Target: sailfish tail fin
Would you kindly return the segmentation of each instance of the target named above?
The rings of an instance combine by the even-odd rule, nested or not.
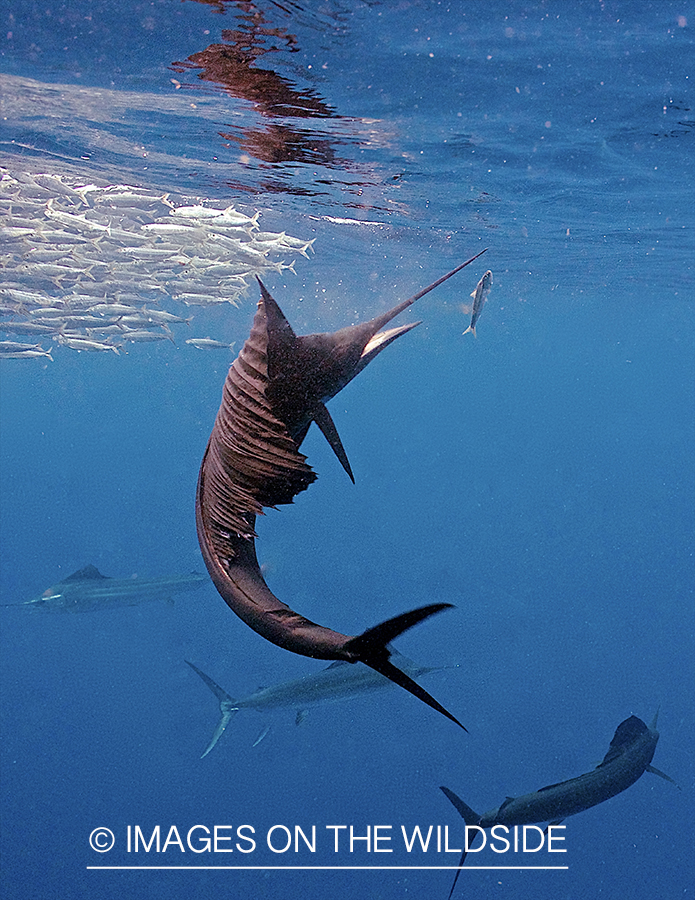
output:
[[[383,622],[347,642],[344,648],[361,662],[370,667],[403,688],[452,721],[466,731],[466,727],[417,683],[389,660],[390,653],[386,644],[427,617],[453,606],[447,603],[439,603],[425,606],[399,615]]]
[[[440,789],[457,810],[468,826],[478,826],[481,817],[474,811],[456,794],[445,786],[441,786]]]
[[[207,747],[201,756],[201,759],[209,754],[221,737],[232,717],[239,710],[234,705],[234,700],[211,678],[192,663],[187,660],[185,661],[199,676],[216,696],[219,701],[221,717],[219,722]]]
[[[440,786],[440,789],[454,806],[464,820],[467,826],[478,826],[480,821],[480,816],[475,812],[456,794],[445,786]],[[464,849],[460,859],[458,869],[454,878],[448,898],[450,900],[453,895],[461,870],[464,865],[468,850]]]

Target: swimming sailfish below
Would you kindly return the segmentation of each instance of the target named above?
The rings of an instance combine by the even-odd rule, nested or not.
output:
[[[467,825],[487,829],[499,825],[510,827],[545,822],[556,825],[566,818],[604,802],[625,790],[637,781],[645,771],[659,776],[675,784],[671,778],[650,764],[660,735],[656,730],[658,711],[649,727],[634,715],[625,720],[617,727],[608,751],[600,764],[590,772],[519,797],[508,797],[500,806],[480,815],[475,812],[449,788],[442,786],[441,790],[457,810]],[[460,868],[454,879],[449,898],[453,893],[460,872]],[[459,867],[463,866],[467,854],[465,850],[459,862]]]
[[[251,709],[261,712],[289,709],[295,711],[297,725],[302,722],[308,708],[340,701],[379,691],[392,686],[392,681],[360,663],[353,664],[343,661],[335,661],[321,671],[260,689],[243,698],[234,699],[211,678],[186,659],[187,664],[197,673],[219,700],[220,720],[210,741],[201,758],[207,756],[220,739],[233,715],[243,709]],[[436,670],[437,667],[420,666],[394,650],[392,656],[399,669],[414,679]],[[255,747],[267,734],[270,726],[266,726],[254,743]]]
[[[146,601],[159,599],[171,602],[173,594],[195,589],[207,582],[206,575],[193,572],[186,574],[150,578],[134,577],[121,579],[104,576],[94,565],[88,565],[48,588],[37,597],[22,603],[7,605],[61,613],[79,613],[117,607],[137,605]]]
[[[329,333],[297,336],[277,304],[259,279],[261,294],[250,335],[227,374],[221,404],[200,468],[196,502],[196,520],[201,550],[211,578],[226,603],[243,621],[267,640],[295,653],[319,659],[361,662],[395,682],[463,728],[460,722],[411,678],[390,662],[389,642],[424,619],[450,606],[446,603],[436,603],[401,614],[354,637],[336,632],[302,617],[272,594],[261,573],[255,550],[255,519],[265,508],[290,503],[317,478],[299,448],[313,421],[318,425],[350,478],[354,480],[347,456],[325,403],[339,392],[387,346],[418,323],[380,330],[404,309],[478,258],[479,253],[393,309],[367,322]]]

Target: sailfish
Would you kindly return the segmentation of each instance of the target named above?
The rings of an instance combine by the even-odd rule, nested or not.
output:
[[[361,662],[390,679],[466,730],[461,723],[409,676],[390,661],[389,642],[427,617],[452,606],[447,603],[429,604],[393,617],[355,636],[342,634],[308,620],[276,597],[267,586],[257,561],[255,521],[264,508],[290,503],[317,478],[299,449],[313,421],[320,428],[350,479],[355,482],[348,458],[326,404],[386,347],[420,323],[411,323],[382,330],[390,321],[416,301],[478,258],[482,251],[418,293],[372,320],[330,333],[296,335],[286,317],[259,278],[261,295],[249,336],[226,376],[221,405],[201,464],[196,495],[196,523],[203,558],[217,591],[238,617],[267,640],[294,653],[318,659]]]
[[[593,807],[623,792],[638,780],[646,772],[654,774],[676,785],[672,778],[651,764],[659,738],[657,728],[658,710],[649,726],[633,714],[618,725],[605,756],[596,768],[575,778],[549,785],[531,793],[516,797],[507,797],[501,805],[481,815],[475,812],[452,790],[444,786],[440,788],[462,817],[467,827],[481,831],[501,825],[507,828],[520,825],[548,822],[552,825],[559,825],[564,819]],[[450,900],[468,852],[464,849],[449,895]]]

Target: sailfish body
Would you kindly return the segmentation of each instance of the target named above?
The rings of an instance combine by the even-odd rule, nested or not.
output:
[[[548,822],[552,825],[557,825],[566,818],[591,808],[623,792],[636,782],[647,771],[675,784],[671,778],[651,764],[659,737],[657,730],[658,711],[649,726],[634,714],[619,724],[604,758],[596,768],[575,778],[547,786],[523,796],[509,797],[499,806],[481,815],[468,806],[455,792],[443,785],[441,789],[468,826],[481,830]],[[468,852],[467,848],[462,854],[448,899],[452,897]]]
[[[656,730],[656,720],[649,726],[636,716],[631,716],[618,726],[609,749],[602,762],[590,772],[519,797],[509,797],[498,807],[478,816],[466,807],[466,823],[488,828],[498,825],[512,826],[559,820],[586,810],[619,794],[636,782],[645,771],[663,774],[650,765],[660,736]],[[447,788],[441,788],[463,816],[463,802]]]
[[[273,595],[262,576],[255,551],[255,519],[265,508],[290,503],[317,478],[299,448],[313,420],[319,426],[348,474],[353,478],[348,459],[325,403],[354,378],[380,351],[415,324],[379,330],[414,301],[474,260],[470,260],[411,298],[371,321],[330,333],[297,336],[274,299],[259,280],[261,296],[249,337],[226,377],[222,401],[201,466],[197,488],[196,515],[199,540],[206,566],[221,596],[242,620],[266,639],[294,653],[327,660],[361,661],[385,675],[460,725],[458,721],[414,681],[389,662],[388,642],[421,620],[450,606],[442,603],[422,607],[393,618],[355,637],[342,634],[307,620]]]

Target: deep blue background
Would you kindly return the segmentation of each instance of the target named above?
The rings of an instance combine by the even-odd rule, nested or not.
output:
[[[350,634],[415,605],[446,600],[458,607],[403,637],[398,648],[424,663],[461,666],[429,678],[427,687],[469,727],[468,737],[401,691],[314,710],[299,729],[289,712],[256,749],[250,746],[266,719],[241,712],[209,758],[198,760],[216,724],[216,702],[182,660],[189,657],[234,695],[321,668],[265,643],[234,618],[211,586],[166,604],[63,617],[2,610],[2,897],[207,898],[211,893],[273,898],[447,896],[451,872],[87,872],[86,865],[132,863],[121,847],[100,858],[87,845],[91,828],[107,824],[121,839],[126,825],[254,824],[259,834],[272,824],[448,824],[453,835],[461,822],[436,787],[447,783],[481,812],[514,795],[587,771],[601,759],[619,721],[634,713],[648,722],[661,707],[655,764],[680,783],[682,792],[648,774],[622,796],[567,822],[567,872],[469,872],[460,877],[459,896],[533,898],[686,897],[693,885],[693,335],[693,29],[692,2],[448,3],[322,3],[321,13],[258,3],[270,21],[296,35],[298,52],[276,51],[258,62],[330,104],[336,117],[299,123],[309,137],[331,141],[339,161],[273,163],[242,153],[220,131],[263,132],[270,124],[253,104],[170,68],[239,25],[236,4],[149,3],[4,4],[2,164],[15,171],[56,171],[194,193],[262,212],[262,226],[315,240],[316,255],[266,282],[298,331],[333,329],[391,306],[486,245],[487,256],[417,304],[421,327],[392,347],[330,405],[358,481],[350,485],[319,434],[311,433],[303,448],[321,479],[293,505],[260,522],[259,553],[273,591],[307,616]],[[56,350],[55,361],[2,362],[2,603],[21,602],[88,562],[118,577],[202,569],[192,512],[196,473],[218,405],[228,359],[188,348],[137,346],[122,358]],[[135,859],[153,864],[443,864],[437,857],[332,853],[324,836],[322,852],[291,859],[260,850],[252,857]],[[197,326],[241,343],[248,331],[255,299],[239,310],[195,310]],[[474,340],[460,307],[487,266],[496,280]],[[491,853],[470,863],[500,864]],[[343,225],[345,217],[381,225]]]

